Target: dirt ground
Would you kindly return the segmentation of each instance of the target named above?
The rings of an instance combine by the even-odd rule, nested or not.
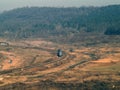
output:
[[[15,41],[8,41],[9,45],[7,46],[0,46],[0,86],[3,86],[7,84],[20,82],[25,83],[30,83],[32,80],[32,83],[37,82],[49,80],[57,82],[68,82],[66,83],[73,82],[81,82],[93,80],[106,80],[110,79],[115,80],[120,80],[120,74],[119,76],[120,70],[120,47],[105,46],[87,47],[83,46],[79,47],[74,46],[65,44],[66,45],[61,45],[48,41],[50,42],[40,39],[36,39],[38,40],[28,40],[13,42]],[[63,56],[61,57],[57,57],[57,49],[58,49],[61,48],[63,52]]]

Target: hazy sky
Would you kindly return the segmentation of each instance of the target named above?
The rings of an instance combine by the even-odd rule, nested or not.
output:
[[[102,6],[114,4],[120,4],[120,0],[0,0],[0,11],[2,11],[7,10],[19,7],[31,6],[35,6],[44,7],[44,6],[49,7],[74,7],[89,6]]]

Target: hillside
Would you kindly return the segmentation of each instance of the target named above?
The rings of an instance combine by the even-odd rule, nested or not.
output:
[[[110,5],[112,6],[98,7],[92,7],[70,8],[51,8],[45,7],[41,8],[37,7],[30,7],[20,8],[5,12],[0,15],[0,90],[120,90],[120,5]]]
[[[28,37],[33,38],[40,37],[50,39],[54,41],[56,37],[58,39],[56,40],[62,41],[61,38],[61,37],[67,39],[64,41],[69,42],[73,42],[69,40],[72,39],[76,38],[77,35],[79,39],[81,37],[80,33],[97,33],[99,36],[100,34],[104,35],[104,33],[108,28],[112,27],[113,29],[117,29],[119,32],[120,26],[120,5],[110,5],[112,6],[98,7],[90,7],[72,8],[51,8],[45,7],[41,8],[37,7],[28,7],[20,8],[5,12],[1,14],[0,15],[0,37],[11,38],[11,39],[30,38]]]

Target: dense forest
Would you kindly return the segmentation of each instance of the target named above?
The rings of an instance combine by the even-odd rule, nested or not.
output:
[[[83,7],[77,8],[73,7],[69,8],[61,8],[43,7],[26,7],[22,8],[14,9],[10,11],[6,11],[0,14],[0,37],[11,38],[11,39],[30,38],[40,37],[44,38],[57,37],[71,37],[80,33],[94,33],[106,35],[115,35],[120,35],[120,5],[110,5],[112,6],[96,7]]]

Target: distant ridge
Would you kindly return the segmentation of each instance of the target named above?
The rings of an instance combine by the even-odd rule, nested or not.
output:
[[[64,38],[64,36],[74,35],[75,33],[79,33],[82,31],[86,32],[87,33],[99,33],[104,34],[104,32],[108,29],[106,28],[112,27],[118,30],[120,27],[120,5],[108,5],[110,6],[98,7],[85,7],[77,8],[73,7],[69,8],[63,8],[45,7],[40,7],[42,8],[36,7],[28,7],[20,8],[5,12],[1,14],[0,15],[0,37],[9,38],[29,38],[29,37],[33,38],[40,37],[44,38],[48,38],[52,36],[58,36],[62,35]]]

